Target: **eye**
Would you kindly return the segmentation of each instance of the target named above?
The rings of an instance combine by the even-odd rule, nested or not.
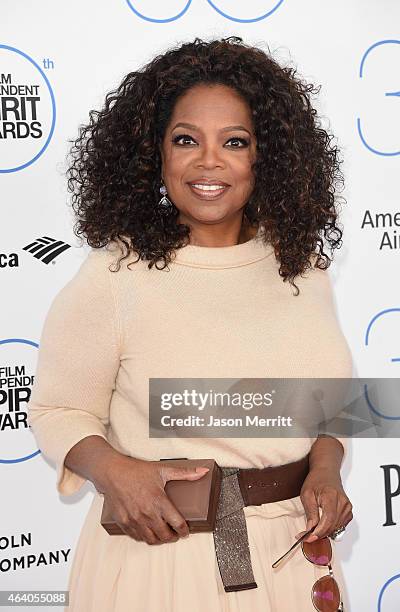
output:
[[[246,147],[249,145],[249,141],[247,139],[236,137],[232,137],[232,138],[228,140],[233,141],[237,141],[241,143],[242,143],[243,146]],[[241,147],[233,147],[236,148],[243,148]]]
[[[238,146],[230,147],[231,148],[243,148],[249,146],[249,141],[246,139],[238,137],[232,137],[226,142],[235,141],[240,142],[242,146]],[[186,134],[182,134],[174,137],[172,141],[175,144],[179,144],[177,143],[183,139],[192,140],[193,142],[193,138],[190,135]],[[185,146],[183,145],[177,145],[180,146]]]
[[[192,137],[186,134],[181,134],[183,135],[178,135],[173,138],[172,142],[175,144],[177,144],[180,140],[184,138],[185,139],[193,140]]]

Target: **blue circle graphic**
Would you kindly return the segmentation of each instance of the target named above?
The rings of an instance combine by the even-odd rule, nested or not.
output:
[[[376,320],[385,314],[392,312],[400,312],[400,308],[396,307],[394,308],[389,308],[382,311],[381,311],[374,316],[368,325],[365,337],[365,345],[368,346],[370,330],[371,330],[372,326]],[[400,357],[394,357],[390,359],[393,362],[398,362],[400,361]]]
[[[14,47],[6,45],[0,44],[0,49],[5,49],[17,53],[30,62],[39,72],[43,78],[46,84],[50,94],[52,106],[52,122],[50,131],[46,141],[40,151],[29,161],[21,165],[14,168],[4,169],[0,169],[0,173],[9,173],[21,170],[27,167],[36,161],[43,153],[47,147],[52,137],[54,131],[56,118],[56,107],[54,94],[52,88],[48,79],[41,67],[30,57],[22,51]]]
[[[357,128],[358,134],[362,143],[369,151],[377,155],[389,157],[394,156],[400,155],[400,151],[386,152],[377,150],[368,144],[364,135],[361,125],[361,120],[358,116],[357,121]],[[364,65],[368,56],[372,51],[374,49],[383,45],[389,44],[393,44],[400,45],[400,40],[396,39],[385,39],[377,42],[371,45],[365,52],[360,63],[359,77],[363,79]],[[388,96],[400,96],[400,92],[387,92],[383,95]]]
[[[364,394],[366,402],[368,406],[371,411],[372,412],[381,418],[389,420],[400,420],[400,416],[392,416],[386,415],[378,411],[373,405],[369,397],[368,389],[368,385],[364,383]]]
[[[369,346],[369,336],[373,325],[377,319],[384,315],[388,313],[396,312],[396,313],[400,312],[400,308],[388,308],[377,313],[368,324],[365,336],[365,346]],[[386,415],[378,411],[373,405],[369,397],[368,390],[368,385],[364,383],[364,394],[367,405],[372,412],[381,418],[389,420],[400,420],[400,416],[392,416]],[[399,362],[400,358],[394,357],[390,359],[393,362]]]
[[[266,13],[258,17],[253,18],[245,19],[236,18],[225,13],[214,4],[211,0],[206,0],[219,14],[228,19],[235,22],[242,23],[251,23],[259,21],[267,18],[273,13],[280,7],[284,0],[279,0],[275,6],[270,10]]]
[[[162,19],[151,18],[144,15],[137,10],[132,4],[130,0],[126,0],[129,7],[137,16],[146,21],[157,23],[167,23],[179,19],[188,9],[191,4],[192,0],[188,0],[186,5],[182,11],[176,15],[170,18]]]
[[[42,452],[39,450],[25,456],[13,459],[0,459],[0,464],[4,464],[19,463],[31,459]],[[39,348],[38,344],[32,341],[24,339],[16,338],[10,338],[8,339],[0,340],[0,345],[15,343],[19,343],[24,344],[35,347],[35,348]]]
[[[382,612],[382,600],[383,594],[388,586],[393,582],[398,579],[400,579],[400,574],[398,574],[393,576],[389,579],[386,582],[383,586],[379,594],[378,601],[378,609],[377,607],[378,612]]]
[[[240,23],[250,23],[262,20],[268,17],[280,7],[284,0],[278,0],[274,7],[266,13],[258,17],[246,19],[236,18],[224,12],[215,5],[211,0],[207,0],[208,4],[219,14],[229,20]],[[138,11],[133,5],[131,0],[126,0],[129,7],[137,16],[146,21],[154,23],[166,23],[174,21],[178,19],[184,15],[190,7],[192,0],[188,0],[186,6],[177,15],[164,19],[160,19],[148,17]]]

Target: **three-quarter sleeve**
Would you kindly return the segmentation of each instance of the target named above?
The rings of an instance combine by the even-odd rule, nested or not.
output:
[[[312,285],[310,285],[310,296],[321,303],[321,307],[324,313],[324,324],[320,328],[314,327],[316,333],[322,342],[329,342],[336,356],[334,360],[329,362],[329,372],[326,376],[327,379],[334,378],[338,380],[337,390],[339,402],[346,399],[347,390],[350,388],[350,382],[354,376],[355,371],[355,367],[351,351],[340,324],[337,310],[335,302],[332,280],[328,269],[313,268],[311,274],[315,278],[317,291],[316,296],[312,292]],[[332,433],[328,435],[337,439],[341,444],[343,448],[343,463],[349,454],[350,442],[350,438]],[[340,413],[344,406],[343,403],[338,405],[338,411],[334,416],[340,418]],[[323,359],[323,350],[321,353],[321,362]],[[312,257],[314,264],[316,259]]]
[[[82,439],[91,435],[98,435],[106,439],[110,404],[120,361],[120,329],[111,274],[108,268],[110,261],[107,251],[91,250],[73,277],[55,296],[46,315],[41,334],[35,378],[27,408],[28,422],[42,453],[55,463],[57,475],[56,488],[62,495],[70,495],[79,490],[86,480],[65,466],[64,459],[69,450]]]

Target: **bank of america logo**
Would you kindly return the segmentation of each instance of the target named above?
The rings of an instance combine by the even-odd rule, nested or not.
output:
[[[23,250],[30,252],[35,258],[40,259],[43,263],[48,264],[67,249],[71,248],[72,246],[60,240],[56,240],[49,237],[45,236],[37,239],[23,248]]]

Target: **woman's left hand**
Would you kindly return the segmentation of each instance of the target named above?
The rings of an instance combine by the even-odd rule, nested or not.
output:
[[[340,475],[336,470],[329,468],[320,468],[316,467],[309,472],[304,482],[300,493],[300,497],[306,514],[307,520],[306,529],[298,534],[297,538],[301,537],[308,530],[315,526],[313,533],[308,536],[304,541],[311,542],[323,537],[327,536],[337,529],[348,524],[353,518],[352,509],[352,505],[343,488]],[[322,509],[321,518],[319,512],[319,507]]]

